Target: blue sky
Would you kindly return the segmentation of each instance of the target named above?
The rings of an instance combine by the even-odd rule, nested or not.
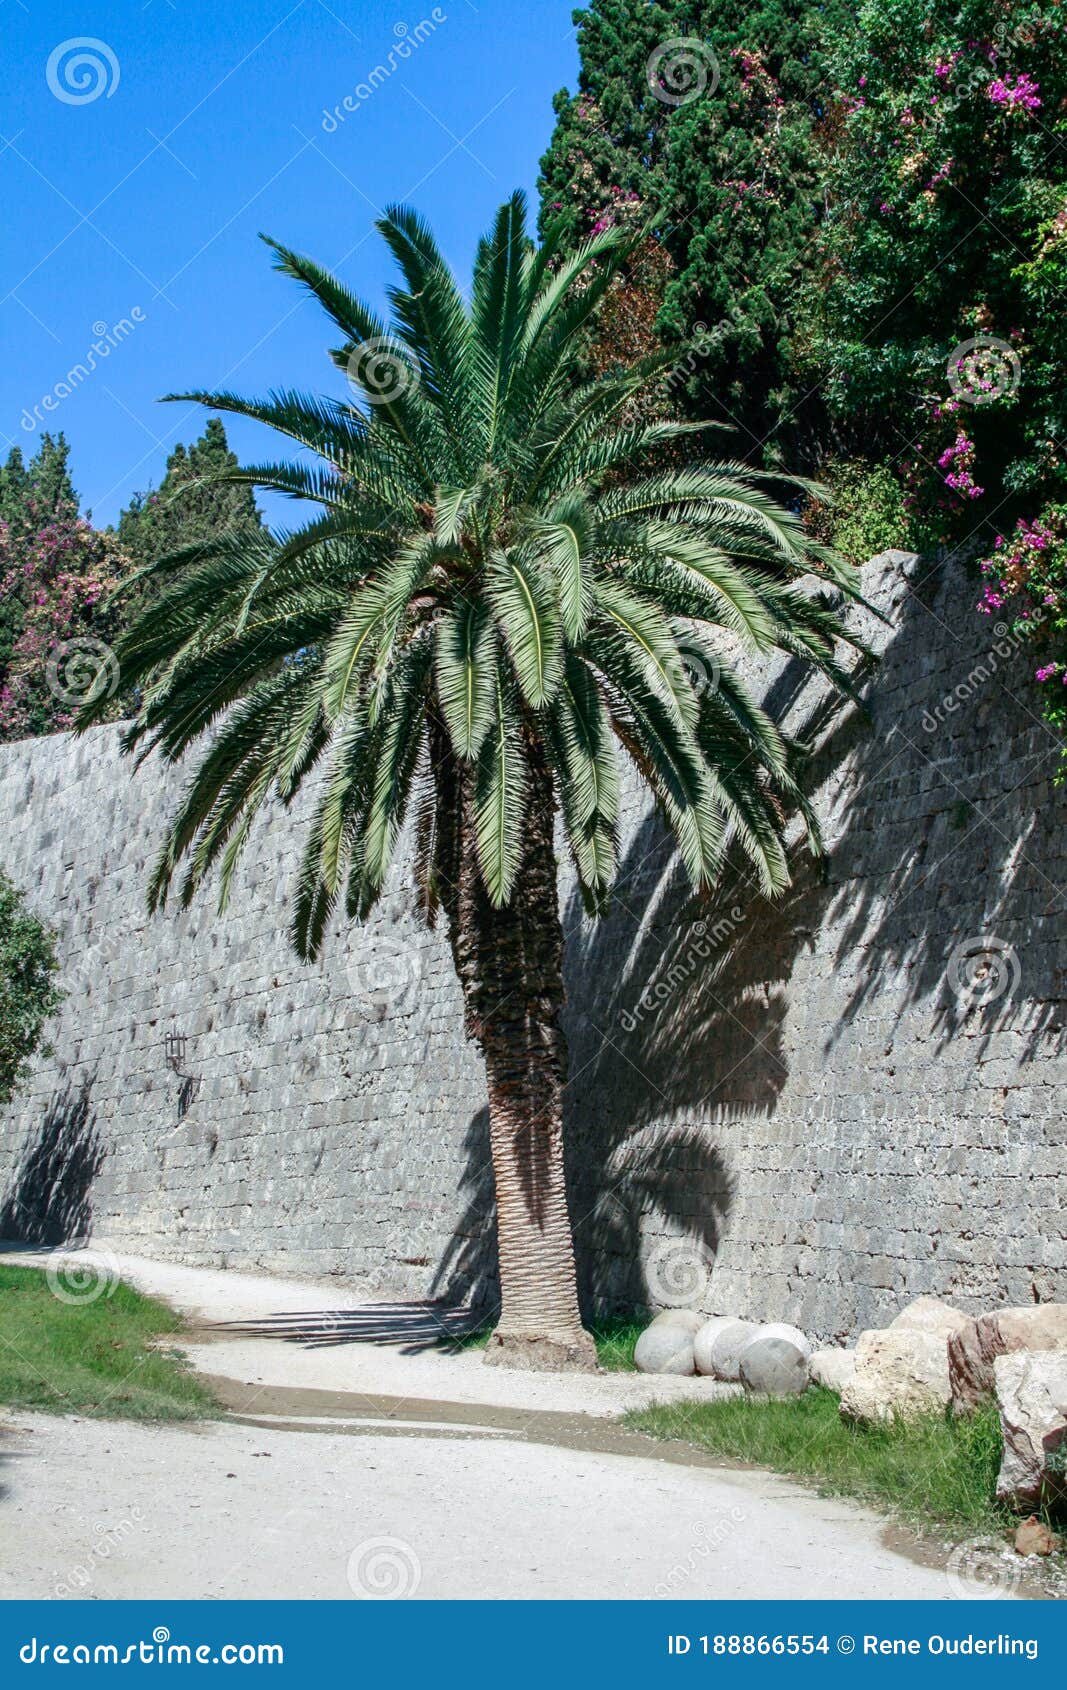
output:
[[[465,273],[478,236],[515,185],[534,191],[538,161],[552,130],[551,95],[576,79],[572,0],[318,0],[92,0],[0,0],[6,67],[0,111],[0,452],[17,442],[29,457],[44,426],[69,436],[76,488],[98,524],[112,523],[132,493],[160,480],[168,450],[201,432],[205,414],[190,406],[155,403],[167,391],[227,387],[252,396],[277,385],[336,390],[339,379],[323,355],[330,340],[325,318],[292,282],[275,274],[257,232],[265,231],[336,269],[353,289],[379,304],[391,268],[372,221],[387,202],[407,200],[430,216],[449,261]],[[226,418],[231,443],[250,462],[269,457],[272,437],[253,425]],[[64,377],[122,322],[105,357],[64,396]],[[368,91],[366,79],[378,64],[389,73]],[[343,123],[323,119],[341,104]],[[273,521],[293,514],[273,505]]]

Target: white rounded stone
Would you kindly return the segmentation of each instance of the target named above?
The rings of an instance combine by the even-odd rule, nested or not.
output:
[[[652,1323],[639,1337],[634,1352],[635,1367],[642,1373],[690,1376],[694,1373],[693,1334],[677,1326]]]

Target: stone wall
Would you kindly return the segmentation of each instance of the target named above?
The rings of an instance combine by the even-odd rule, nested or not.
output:
[[[801,858],[794,891],[771,906],[742,877],[726,879],[710,908],[692,904],[658,825],[635,790],[628,805],[619,896],[610,920],[589,924],[565,882],[572,1065],[568,1096],[572,1202],[589,1305],[698,1301],[707,1311],[796,1320],[822,1339],[846,1337],[924,1291],[973,1307],[1067,1297],[1063,1003],[1066,960],[1064,798],[1052,784],[1059,748],[1035,714],[1030,658],[973,608],[976,591],[959,567],[889,553],[865,571],[865,588],[889,621],[862,618],[883,659],[866,687],[868,723],[786,666],[766,676],[772,708],[814,746],[811,772],[829,847],[824,871]],[[401,884],[368,927],[342,936],[314,970],[297,964],[286,947],[286,909],[301,820],[274,810],[256,833],[242,880],[224,917],[208,901],[150,920],[143,911],[146,874],[173,789],[152,764],[134,773],[109,726],[75,743],[66,736],[0,748],[1,862],[61,930],[68,997],[49,1058],[0,1124],[0,1234],[51,1240],[83,1235],[186,1261],[351,1277],[380,1292],[494,1298],[484,1092],[442,935],[423,929]],[[182,1079],[166,1065],[164,1035],[185,1037]]]

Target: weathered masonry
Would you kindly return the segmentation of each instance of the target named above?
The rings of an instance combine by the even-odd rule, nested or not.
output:
[[[823,710],[817,690],[786,668],[766,680],[774,708],[817,744],[812,770],[830,851],[824,874],[801,859],[794,892],[773,908],[743,882],[724,884],[712,908],[695,908],[678,879],[661,833],[636,792],[628,813],[618,905],[609,921],[590,925],[565,883],[570,1005],[572,1200],[588,1293],[606,1303],[698,1301],[705,1309],[795,1320],[822,1338],[845,1337],[925,1291],[974,1307],[1067,1297],[1063,998],[1067,951],[1064,795],[1052,785],[1059,748],[1035,715],[1029,655],[974,609],[975,590],[959,567],[890,553],[869,566],[864,584],[891,624],[868,629],[884,658],[866,686],[872,721]],[[287,902],[301,829],[277,810],[258,829],[232,910],[219,920],[211,902],[149,920],[143,903],[147,869],[178,782],[152,763],[134,775],[110,726],[75,741],[64,735],[0,748],[1,862],[61,932],[68,995],[50,1057],[0,1123],[0,1234],[50,1240],[84,1235],[184,1261],[349,1276],[380,1292],[492,1297],[491,1204],[483,1091],[475,1052],[467,1046],[444,936],[422,928],[400,880],[369,928],[340,937],[319,969],[301,967],[287,949]]]

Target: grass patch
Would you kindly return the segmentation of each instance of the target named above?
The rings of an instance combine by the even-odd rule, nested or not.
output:
[[[629,1319],[603,1321],[590,1329],[596,1345],[599,1366],[607,1372],[635,1371],[634,1350],[637,1340],[648,1322]],[[443,1346],[453,1352],[486,1348],[493,1329],[492,1322],[459,1336],[443,1340]]]
[[[93,1301],[67,1303],[53,1293],[42,1269],[0,1266],[0,1405],[98,1417],[149,1420],[192,1420],[219,1412],[212,1396],[175,1351],[159,1346],[157,1341],[181,1330],[182,1319],[166,1306],[118,1282]]]
[[[1002,1449],[998,1415],[989,1405],[967,1420],[932,1414],[911,1422],[869,1426],[852,1425],[841,1418],[836,1394],[815,1386],[795,1398],[780,1401],[734,1398],[710,1403],[665,1405],[628,1412],[625,1424],[662,1439],[679,1439],[727,1458],[749,1462],[788,1475],[813,1481],[825,1494],[847,1496],[876,1504],[912,1521],[950,1525],[977,1533],[1003,1530],[1015,1518],[995,1501],[995,1485]]]
[[[606,1371],[636,1371],[634,1361],[634,1350],[638,1339],[648,1324],[647,1320],[618,1319],[601,1323],[591,1329],[596,1345],[599,1365]]]

